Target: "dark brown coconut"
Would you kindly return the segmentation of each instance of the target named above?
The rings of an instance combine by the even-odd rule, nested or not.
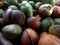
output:
[[[23,25],[25,21],[25,15],[22,11],[18,10],[7,9],[4,14],[3,17],[4,18],[6,22],[10,22],[16,24]]]
[[[12,22],[20,25],[23,25],[25,21],[25,17],[26,18],[24,13],[21,11],[17,10],[13,10],[11,14],[11,18]]]
[[[56,17],[60,17],[60,7],[58,6],[54,6],[53,12],[53,16]]]
[[[34,29],[39,29],[41,25],[41,19],[40,21],[41,17],[31,17],[27,19],[27,27]]]
[[[32,29],[31,28],[27,28],[27,30],[26,28],[22,35],[21,40],[22,45],[36,45],[36,44],[38,40],[38,36],[36,32]]]
[[[12,9],[8,9],[4,12],[3,17],[6,22],[10,22],[11,21],[11,17]]]
[[[0,45],[14,45],[12,43],[5,38],[1,32],[0,33]]]
[[[0,18],[0,31],[2,31],[2,28],[7,24],[3,18]]]

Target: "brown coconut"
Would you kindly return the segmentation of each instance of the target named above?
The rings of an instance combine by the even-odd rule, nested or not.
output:
[[[30,28],[26,28],[28,29],[25,29],[22,35],[21,40],[22,45],[36,45],[36,44],[38,40],[38,36],[36,32],[32,29]]]
[[[40,18],[38,14],[36,17],[32,16],[34,17],[29,17],[27,20],[27,27],[34,29],[38,29],[36,30],[40,29],[41,25],[41,16]]]
[[[58,18],[59,16],[60,18],[60,7],[58,6],[54,6],[53,12],[53,16]]]
[[[49,34],[45,32],[44,31],[41,35],[40,39],[38,43],[38,45],[60,45],[60,39],[57,37],[53,35]]]

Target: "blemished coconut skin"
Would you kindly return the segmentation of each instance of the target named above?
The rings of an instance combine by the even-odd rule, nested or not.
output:
[[[60,25],[52,25],[49,29],[48,33],[49,32],[51,34],[55,35],[60,38]]]
[[[41,26],[41,22],[40,18],[42,17],[36,17],[32,16],[34,17],[29,17],[27,20],[27,27],[34,29],[39,29]]]
[[[26,28],[22,34],[21,39],[21,44],[24,45],[36,45],[36,43],[38,40],[38,36],[36,32],[32,29],[31,28],[27,28],[27,30]]]
[[[44,4],[40,6],[38,10],[39,13],[41,17],[47,17],[51,15],[53,11],[53,8],[51,4]]]
[[[59,16],[60,18],[60,7],[58,6],[54,6],[53,12],[53,16],[58,18]]]
[[[45,32],[44,31],[41,35],[40,39],[38,43],[38,45],[60,45],[60,39],[57,37],[53,35],[49,34]]]

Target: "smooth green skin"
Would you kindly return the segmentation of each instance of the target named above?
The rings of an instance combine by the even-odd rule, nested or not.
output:
[[[4,11],[1,9],[0,10],[0,18],[4,17],[3,16]]]
[[[10,5],[8,8],[8,9],[11,8],[13,10],[18,10],[18,7],[14,5]]]
[[[20,9],[22,11],[29,17],[32,17],[33,15],[33,8],[32,7],[28,2],[24,1],[23,1],[21,6]]]
[[[32,7],[35,7],[35,2],[34,1],[30,1],[27,3],[31,4]]]
[[[5,36],[9,39],[12,40],[16,38],[17,36],[21,34],[22,30],[22,29],[19,25],[15,24],[11,24],[9,25],[8,25],[4,27],[3,27],[2,31]]]
[[[42,25],[43,31],[48,31],[48,28],[52,25],[54,25],[54,21],[49,17],[48,17],[43,20],[42,21]]]
[[[55,0],[42,0],[42,3],[45,4],[52,4],[50,5],[55,6],[55,2],[56,4]]]
[[[9,0],[8,3],[8,4],[13,5],[18,5],[18,0]]]
[[[60,25],[60,18],[55,18],[54,20],[55,26],[56,24]]]

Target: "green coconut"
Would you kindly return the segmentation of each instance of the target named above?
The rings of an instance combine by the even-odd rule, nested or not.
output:
[[[8,4],[13,5],[18,5],[18,0],[8,0]]]
[[[2,31],[5,37],[10,40],[13,40],[21,34],[22,30],[21,26],[20,26],[16,24],[11,24],[9,25],[5,25],[7,26],[3,27]]]
[[[20,8],[20,10],[24,12],[27,18],[28,17],[32,17],[33,15],[33,7],[26,1],[24,1],[20,4],[22,4]]]
[[[42,27],[43,31],[46,31],[44,32],[48,31],[49,27],[52,25],[54,25],[54,22],[52,18],[48,17],[43,20],[42,21]]]
[[[18,7],[14,5],[11,5],[7,7],[10,8],[14,10],[18,10]]]
[[[3,16],[4,11],[1,9],[0,10],[0,18],[4,17]]]
[[[35,3],[36,2],[32,1],[27,2],[32,5],[33,8],[35,8]]]
[[[45,4],[52,4],[50,5],[55,6],[56,1],[54,0],[42,0],[42,3]]]
[[[58,24],[56,25],[60,25],[60,18],[55,18],[54,21],[55,25]]]
[[[37,2],[35,5],[36,9],[40,9],[39,8],[42,4],[42,2]]]

